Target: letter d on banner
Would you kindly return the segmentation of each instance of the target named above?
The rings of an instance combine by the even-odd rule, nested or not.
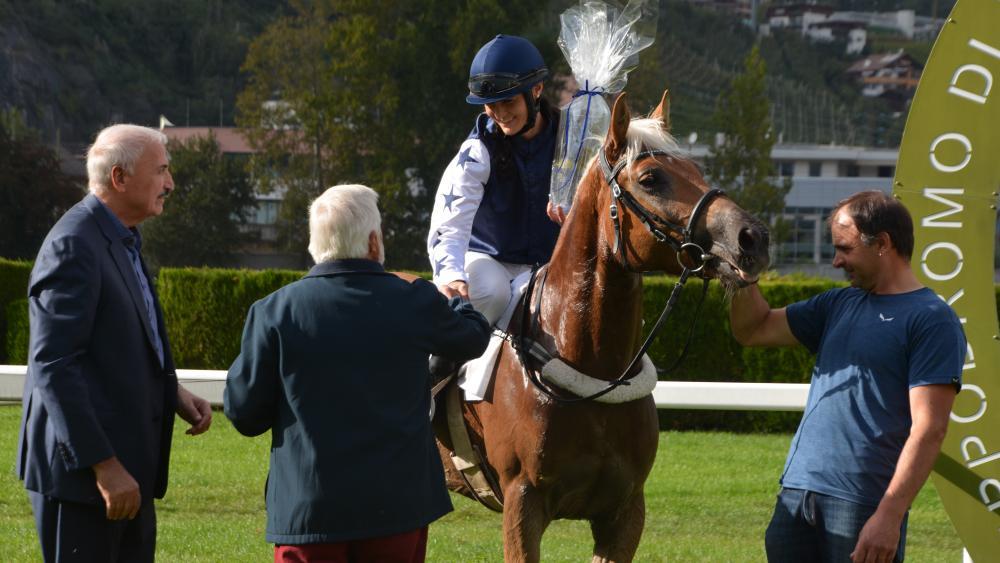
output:
[[[919,278],[952,306],[962,321],[968,342],[963,377],[963,388],[956,399],[947,436],[932,477],[948,513],[974,562],[995,561],[1000,551],[1000,336],[993,279],[994,248],[1000,169],[1000,91],[993,87],[1000,75],[1000,0],[958,0],[935,44],[923,74],[906,123],[893,191],[913,214],[916,235],[912,266]]]

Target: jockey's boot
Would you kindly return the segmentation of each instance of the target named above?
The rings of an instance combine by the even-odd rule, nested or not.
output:
[[[431,377],[431,383],[432,387],[441,381],[448,377],[456,374],[460,366],[460,362],[441,356],[435,355],[431,355],[429,361],[429,370]]]

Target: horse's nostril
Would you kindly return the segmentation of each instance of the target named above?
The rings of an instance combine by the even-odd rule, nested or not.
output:
[[[758,242],[758,235],[751,227],[745,227],[740,230],[738,237],[738,242],[740,250],[745,252],[748,251],[752,251],[756,249]]]
[[[738,238],[739,248],[741,252],[750,253],[755,253],[767,248],[769,243],[769,234],[767,229],[762,226],[748,226],[743,228],[739,231]]]

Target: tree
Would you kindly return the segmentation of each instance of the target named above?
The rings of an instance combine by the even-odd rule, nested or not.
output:
[[[783,241],[787,229],[782,216],[785,205],[785,197],[791,186],[790,180],[776,181],[775,165],[771,158],[771,152],[776,139],[772,136],[771,107],[766,94],[766,67],[755,45],[745,60],[744,72],[733,79],[729,88],[720,94],[713,120],[717,129],[722,135],[722,143],[713,143],[706,161],[708,176],[742,207],[770,225],[773,243]]]
[[[235,253],[250,239],[242,230],[255,207],[253,189],[244,163],[222,154],[214,137],[193,138],[184,144],[173,142],[168,145],[171,157],[170,166],[175,186],[160,216],[149,221],[143,225],[144,254],[154,268],[166,266],[224,266],[232,264]]]
[[[17,110],[6,110],[0,114],[0,257],[33,259],[47,233],[62,214],[82,198],[85,193],[80,180],[62,172],[59,159],[54,151],[38,142],[34,133],[26,128]]]

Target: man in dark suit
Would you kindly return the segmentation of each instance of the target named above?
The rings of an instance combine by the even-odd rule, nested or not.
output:
[[[306,276],[254,304],[248,313],[240,355],[230,368],[225,393],[225,412],[239,432],[252,437],[271,429],[272,445],[266,495],[267,517],[266,540],[275,543],[275,561],[391,562],[410,563],[424,561],[428,524],[452,510],[430,424],[429,353],[463,360],[480,355],[488,344],[489,328],[485,318],[457,297],[449,303],[430,282],[418,279],[410,283],[384,271],[380,221],[375,191],[356,185],[331,187],[310,206],[310,252],[317,263]]]
[[[162,212],[165,199],[173,187],[164,135],[158,131],[133,125],[117,125],[102,130],[86,155],[90,194],[62,216],[43,241],[28,284],[31,338],[17,466],[31,501],[45,561],[153,561],[155,552],[155,513],[152,499],[164,496],[175,412],[192,425],[187,434],[201,434],[211,423],[210,405],[178,385],[160,307],[140,252],[139,223]]]

